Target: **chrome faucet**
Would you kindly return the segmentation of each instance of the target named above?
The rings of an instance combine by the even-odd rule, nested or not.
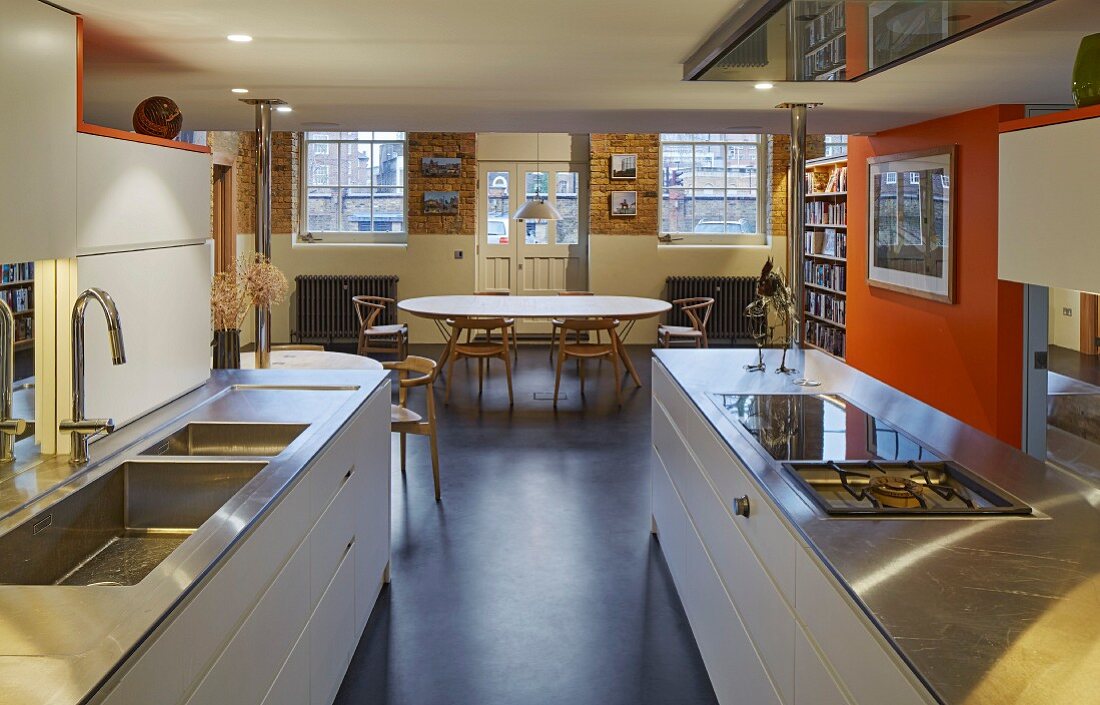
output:
[[[11,310],[7,303],[0,298],[0,355],[4,355],[0,365],[0,463],[14,461],[14,445],[17,436],[25,431],[26,420],[12,418],[14,375],[14,351],[15,321]]]
[[[94,299],[103,310],[106,319],[112,356],[112,363],[117,366],[126,362],[120,317],[112,297],[104,290],[97,288],[89,288],[78,295],[72,312],[71,329],[72,418],[59,423],[59,430],[71,432],[71,448],[70,463],[85,464],[89,458],[89,444],[93,436],[103,433],[111,433],[114,429],[114,422],[110,419],[85,419],[84,378],[85,370],[84,317],[88,302]]]

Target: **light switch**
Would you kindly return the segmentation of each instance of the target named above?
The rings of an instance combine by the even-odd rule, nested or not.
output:
[[[1073,309],[1070,307],[1064,307],[1063,306],[1062,311],[1063,316],[1070,317],[1074,316],[1073,315]]]
[[[454,259],[457,260],[462,260],[464,257],[464,251],[462,250],[455,250],[454,253]]]

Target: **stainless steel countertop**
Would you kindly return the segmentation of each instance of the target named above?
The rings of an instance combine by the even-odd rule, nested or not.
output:
[[[1083,477],[1037,460],[816,350],[787,356],[790,364],[823,384],[806,389],[793,384],[794,376],[744,372],[743,365],[756,357],[755,350],[659,350],[654,354],[759,482],[764,491],[938,700],[947,705],[1040,705],[1100,703],[1100,489]],[[783,470],[705,396],[707,392],[752,393],[840,393],[871,413],[894,424],[925,445],[990,480],[1038,510],[1037,518],[830,519],[797,490]],[[779,351],[770,351],[766,357],[775,364]]]
[[[64,456],[0,473],[0,535],[142,452],[148,444],[194,421],[233,421],[310,423],[309,427],[171,555],[137,585],[121,587],[0,586],[0,703],[7,705],[70,705],[87,701],[97,689],[203,579],[236,542],[271,509],[387,377],[384,371],[336,370],[263,370],[255,371],[217,371],[204,386],[126,426],[92,445],[91,462],[75,472]],[[313,390],[286,390],[275,386],[312,386]]]

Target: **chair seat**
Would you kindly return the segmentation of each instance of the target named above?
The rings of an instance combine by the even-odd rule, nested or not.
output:
[[[572,343],[567,343],[563,349],[566,355],[577,357],[598,357],[613,355],[614,350],[611,344],[584,343],[580,344]]]
[[[682,326],[660,325],[658,331],[660,335],[667,335],[679,337],[691,337],[693,338],[702,336],[702,332],[690,326]]]
[[[407,333],[407,326],[404,324],[389,324],[387,325],[375,326],[366,329],[361,333],[365,336],[390,336]]]
[[[467,343],[456,343],[454,349],[456,354],[474,357],[489,357],[503,354],[505,350],[503,343],[485,341],[481,342],[476,341]]]
[[[415,423],[420,421],[424,418],[419,414],[407,408],[395,404],[391,404],[391,424],[410,423]]]

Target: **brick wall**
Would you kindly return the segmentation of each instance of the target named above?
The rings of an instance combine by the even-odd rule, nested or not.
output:
[[[407,173],[408,183],[408,233],[413,234],[448,234],[471,235],[476,232],[477,178],[476,133],[437,133],[415,132],[408,134]],[[424,214],[424,195],[426,191],[458,192],[458,215]],[[460,175],[456,177],[443,177],[423,176],[421,169],[423,159],[432,157],[461,158]]]
[[[597,235],[657,235],[659,231],[659,173],[660,146],[658,134],[616,134],[591,134],[590,139],[590,233]],[[611,154],[637,154],[637,178],[633,180],[611,180],[610,175]],[[637,191],[637,215],[630,217],[611,217],[611,192],[618,190]]]
[[[790,139],[788,135],[770,135],[768,145],[769,191],[768,195],[767,214],[770,235],[774,237],[787,235],[787,179],[790,163]],[[807,135],[806,158],[811,160],[825,155],[824,135]]]
[[[272,233],[285,234],[297,232],[299,218],[299,201],[298,134],[293,132],[274,132],[272,136]],[[235,154],[234,171],[234,183],[236,203],[236,228],[238,233],[255,233],[255,193],[256,141],[254,132],[209,132],[208,143],[213,151]]]

